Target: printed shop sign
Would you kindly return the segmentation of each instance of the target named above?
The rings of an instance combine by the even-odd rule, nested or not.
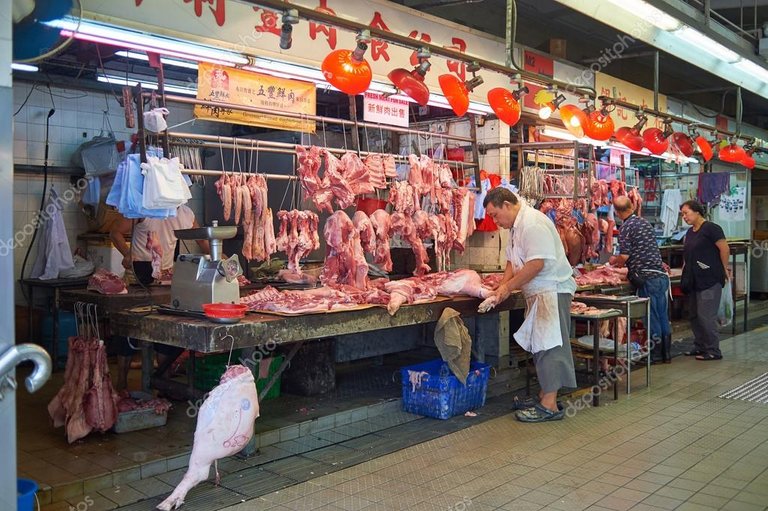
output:
[[[283,116],[236,110],[223,106],[216,105],[216,103],[228,103],[242,106],[255,107],[282,112],[289,112],[312,116],[316,114],[316,86],[312,83],[275,77],[244,70],[200,62],[198,68],[197,99],[208,101],[207,105],[195,105],[194,116],[201,119],[286,130],[314,133],[316,128],[315,122],[311,120]]]
[[[363,103],[364,113],[364,120],[370,122],[379,123],[403,127],[408,127],[409,123],[409,106],[408,101],[400,99],[389,97],[380,94],[365,92]]]

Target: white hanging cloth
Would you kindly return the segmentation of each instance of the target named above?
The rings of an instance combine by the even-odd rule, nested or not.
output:
[[[661,207],[660,219],[663,224],[663,237],[670,237],[677,227],[679,216],[679,210],[683,200],[681,191],[678,189],[669,189],[664,191]]]
[[[74,268],[74,264],[61,209],[55,189],[51,188],[50,194],[43,213],[44,222],[39,231],[41,235],[38,246],[36,259],[29,277],[44,280],[58,279],[61,271]]]

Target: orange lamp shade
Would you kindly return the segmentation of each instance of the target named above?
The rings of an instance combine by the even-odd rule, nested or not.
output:
[[[694,147],[693,142],[689,136],[685,133],[681,132],[675,132],[671,137],[673,144],[676,146],[680,153],[686,157],[691,157],[694,152]]]
[[[426,106],[429,100],[430,93],[428,88],[424,83],[424,76],[419,73],[415,70],[411,71],[401,68],[396,68],[388,74],[388,78],[391,80],[395,87],[413,99],[421,106]]]
[[[321,65],[322,72],[326,80],[332,85],[341,91],[351,95],[355,95],[365,92],[368,88],[372,80],[372,71],[370,66],[365,59],[358,60],[355,56],[353,51],[344,49],[339,49],[331,52],[326,56]]]
[[[703,136],[699,135],[695,141],[697,146],[703,157],[705,162],[707,162],[711,160],[713,156],[713,150],[711,144]]]
[[[589,122],[584,127],[584,131],[586,136],[594,140],[603,141],[610,139],[614,132],[615,127],[612,118],[606,113],[596,110],[589,115]]]
[[[616,131],[615,136],[618,141],[633,151],[638,151],[642,150],[644,143],[643,137],[639,133],[638,129],[626,127],[621,127]]]
[[[507,125],[512,126],[516,125],[519,121],[521,117],[521,107],[518,99],[513,93],[506,89],[501,87],[491,89],[488,93],[487,97],[489,104],[498,118]]]
[[[576,105],[570,104],[559,107],[561,120],[565,128],[573,135],[578,138],[584,137],[585,133],[585,127],[589,122],[589,120],[586,113]]]
[[[669,148],[669,140],[664,136],[664,132],[656,127],[646,129],[643,133],[644,146],[655,155],[661,155]]]
[[[746,168],[751,170],[755,168],[756,163],[755,159],[750,155],[747,153],[742,161],[742,163]]]
[[[469,91],[464,82],[453,74],[443,74],[438,77],[439,84],[444,96],[457,116],[463,116],[467,111],[469,107]]]
[[[740,146],[734,143],[731,143],[719,151],[718,157],[722,161],[732,163],[741,163],[742,161],[747,155],[744,149]]]

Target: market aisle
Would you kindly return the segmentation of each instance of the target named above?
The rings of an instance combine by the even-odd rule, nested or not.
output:
[[[537,425],[521,425],[508,415],[237,505],[224,508],[228,511],[271,510],[455,510],[632,510],[637,511],[670,510],[690,511],[713,509],[747,511],[768,509],[768,406],[717,397],[766,371],[768,356],[768,326],[723,341],[724,361],[700,363],[690,358],[677,357],[671,365],[654,367],[653,389],[636,391],[600,408],[587,408],[561,422]]]

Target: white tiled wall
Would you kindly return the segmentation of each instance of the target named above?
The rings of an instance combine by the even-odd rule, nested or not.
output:
[[[45,122],[50,108],[56,108],[49,125],[49,167],[71,167],[70,158],[74,150],[81,144],[99,134],[105,119],[104,110],[117,139],[129,141],[134,129],[126,129],[123,111],[112,94],[51,87],[50,92],[43,84],[36,87],[29,83],[16,81],[13,85],[14,105],[14,125],[13,144],[14,164],[43,166],[45,146]],[[43,176],[41,170],[39,174],[15,172],[14,177],[14,232],[21,232],[39,210],[43,187]],[[77,236],[89,228],[76,200],[65,205],[63,216],[71,248],[75,250]],[[190,132],[219,134],[219,130],[228,130],[229,126],[219,123],[196,122],[184,125],[183,131]],[[192,106],[171,104],[168,122],[170,126],[192,119]],[[189,204],[198,218],[202,218],[204,190],[194,185],[191,189],[193,197]],[[28,239],[14,254],[16,281],[20,278],[21,267],[28,245]],[[49,187],[52,183],[59,193],[71,187],[68,176],[56,175],[49,178]],[[36,241],[27,263],[25,276],[29,275],[37,253]],[[23,304],[25,300],[16,285],[16,304]]]

